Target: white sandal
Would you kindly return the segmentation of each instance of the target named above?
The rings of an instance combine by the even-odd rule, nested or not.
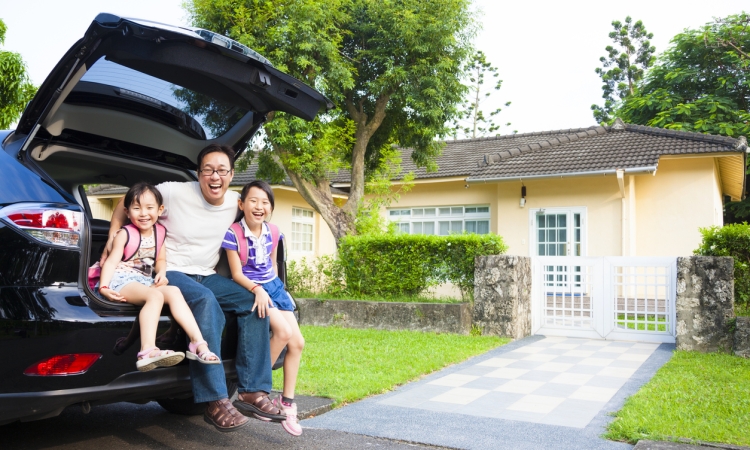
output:
[[[197,349],[200,345],[208,343],[204,340],[195,343],[189,342],[189,351],[186,352],[186,356],[188,359],[197,361],[203,364],[221,364],[220,358],[214,353],[208,350],[198,353]],[[216,360],[209,360],[210,356],[216,357]]]
[[[138,358],[139,358],[136,364],[137,370],[144,372],[149,371],[158,367],[166,367],[175,365],[182,361],[185,357],[185,354],[181,352],[175,352],[171,350],[161,350],[157,347],[153,347],[137,353]],[[153,357],[146,357],[156,350],[159,353]]]

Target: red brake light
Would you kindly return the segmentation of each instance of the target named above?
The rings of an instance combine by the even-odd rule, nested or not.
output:
[[[81,353],[79,354],[72,354],[56,355],[38,362],[28,367],[23,373],[29,376],[54,376],[79,375],[84,373],[97,361],[103,356],[98,353]]]
[[[17,225],[24,227],[42,228],[42,217],[43,215],[41,211],[18,211],[7,216],[12,221]]]
[[[0,209],[0,219],[5,219],[12,225],[36,239],[44,243],[64,247],[80,248],[80,236],[83,216],[81,212],[70,209],[61,208],[53,204],[40,204],[22,203]]]

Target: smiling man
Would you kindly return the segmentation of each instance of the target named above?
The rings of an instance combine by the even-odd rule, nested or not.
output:
[[[268,399],[272,382],[268,318],[260,318],[251,311],[255,299],[252,293],[214,271],[219,260],[221,244],[226,231],[236,218],[239,193],[227,190],[234,174],[234,151],[229,147],[212,144],[202,150],[197,157],[199,182],[168,182],[156,185],[164,199],[165,210],[159,221],[168,229],[165,243],[169,284],[179,287],[194,315],[208,346],[215,351],[221,348],[221,336],[225,323],[224,312],[236,314],[238,324],[238,342],[235,363],[238,376],[239,399],[233,403],[241,410],[242,414],[229,402],[223,366],[189,363],[195,403],[208,402],[204,419],[221,431],[232,431],[247,424],[248,420],[243,414],[267,420],[282,421],[286,418]],[[125,224],[126,216],[122,202],[115,208],[110,227],[110,238],[107,248],[111,246],[112,236]]]

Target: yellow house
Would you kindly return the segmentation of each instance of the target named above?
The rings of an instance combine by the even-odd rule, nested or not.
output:
[[[742,199],[745,191],[746,140],[626,124],[618,120],[612,127],[597,127],[497,136],[488,138],[448,141],[437,163],[439,170],[431,173],[416,167],[409,156],[410,150],[403,150],[403,174],[412,171],[416,174],[413,189],[401,194],[399,201],[382,212],[405,233],[447,234],[455,232],[497,233],[505,239],[510,254],[532,256],[679,256],[690,255],[700,242],[699,228],[723,224],[723,203]],[[289,258],[294,259],[335,253],[335,243],[329,228],[288,181],[273,186],[276,200],[273,220],[289,238]],[[89,200],[94,218],[109,219],[113,206],[124,193],[123,187],[100,186],[89,191]],[[240,190],[245,183],[253,179],[258,166],[253,165],[245,172],[236,174],[230,189]],[[343,176],[333,181],[339,197],[345,198],[349,179]],[[401,181],[394,180],[395,189]]]
[[[463,231],[500,234],[509,246],[508,254],[531,256],[689,256],[702,240],[698,228],[723,225],[723,203],[743,199],[747,140],[626,124],[618,120],[613,126],[506,135],[479,139],[448,141],[437,163],[440,170],[431,173],[415,167],[406,149],[403,155],[404,172],[414,171],[416,180],[412,189],[402,194],[398,203],[383,211],[404,233],[442,234]],[[346,190],[348,183],[342,179],[332,185]]]

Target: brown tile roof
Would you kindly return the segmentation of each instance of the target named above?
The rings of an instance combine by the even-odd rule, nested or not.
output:
[[[554,176],[558,174],[566,174],[635,169],[658,166],[659,156],[668,155],[734,152],[744,153],[748,145],[744,138],[739,139],[627,124],[620,122],[610,127],[594,127],[566,135],[543,140],[509,149],[499,149],[484,153],[479,159],[468,180]]]

